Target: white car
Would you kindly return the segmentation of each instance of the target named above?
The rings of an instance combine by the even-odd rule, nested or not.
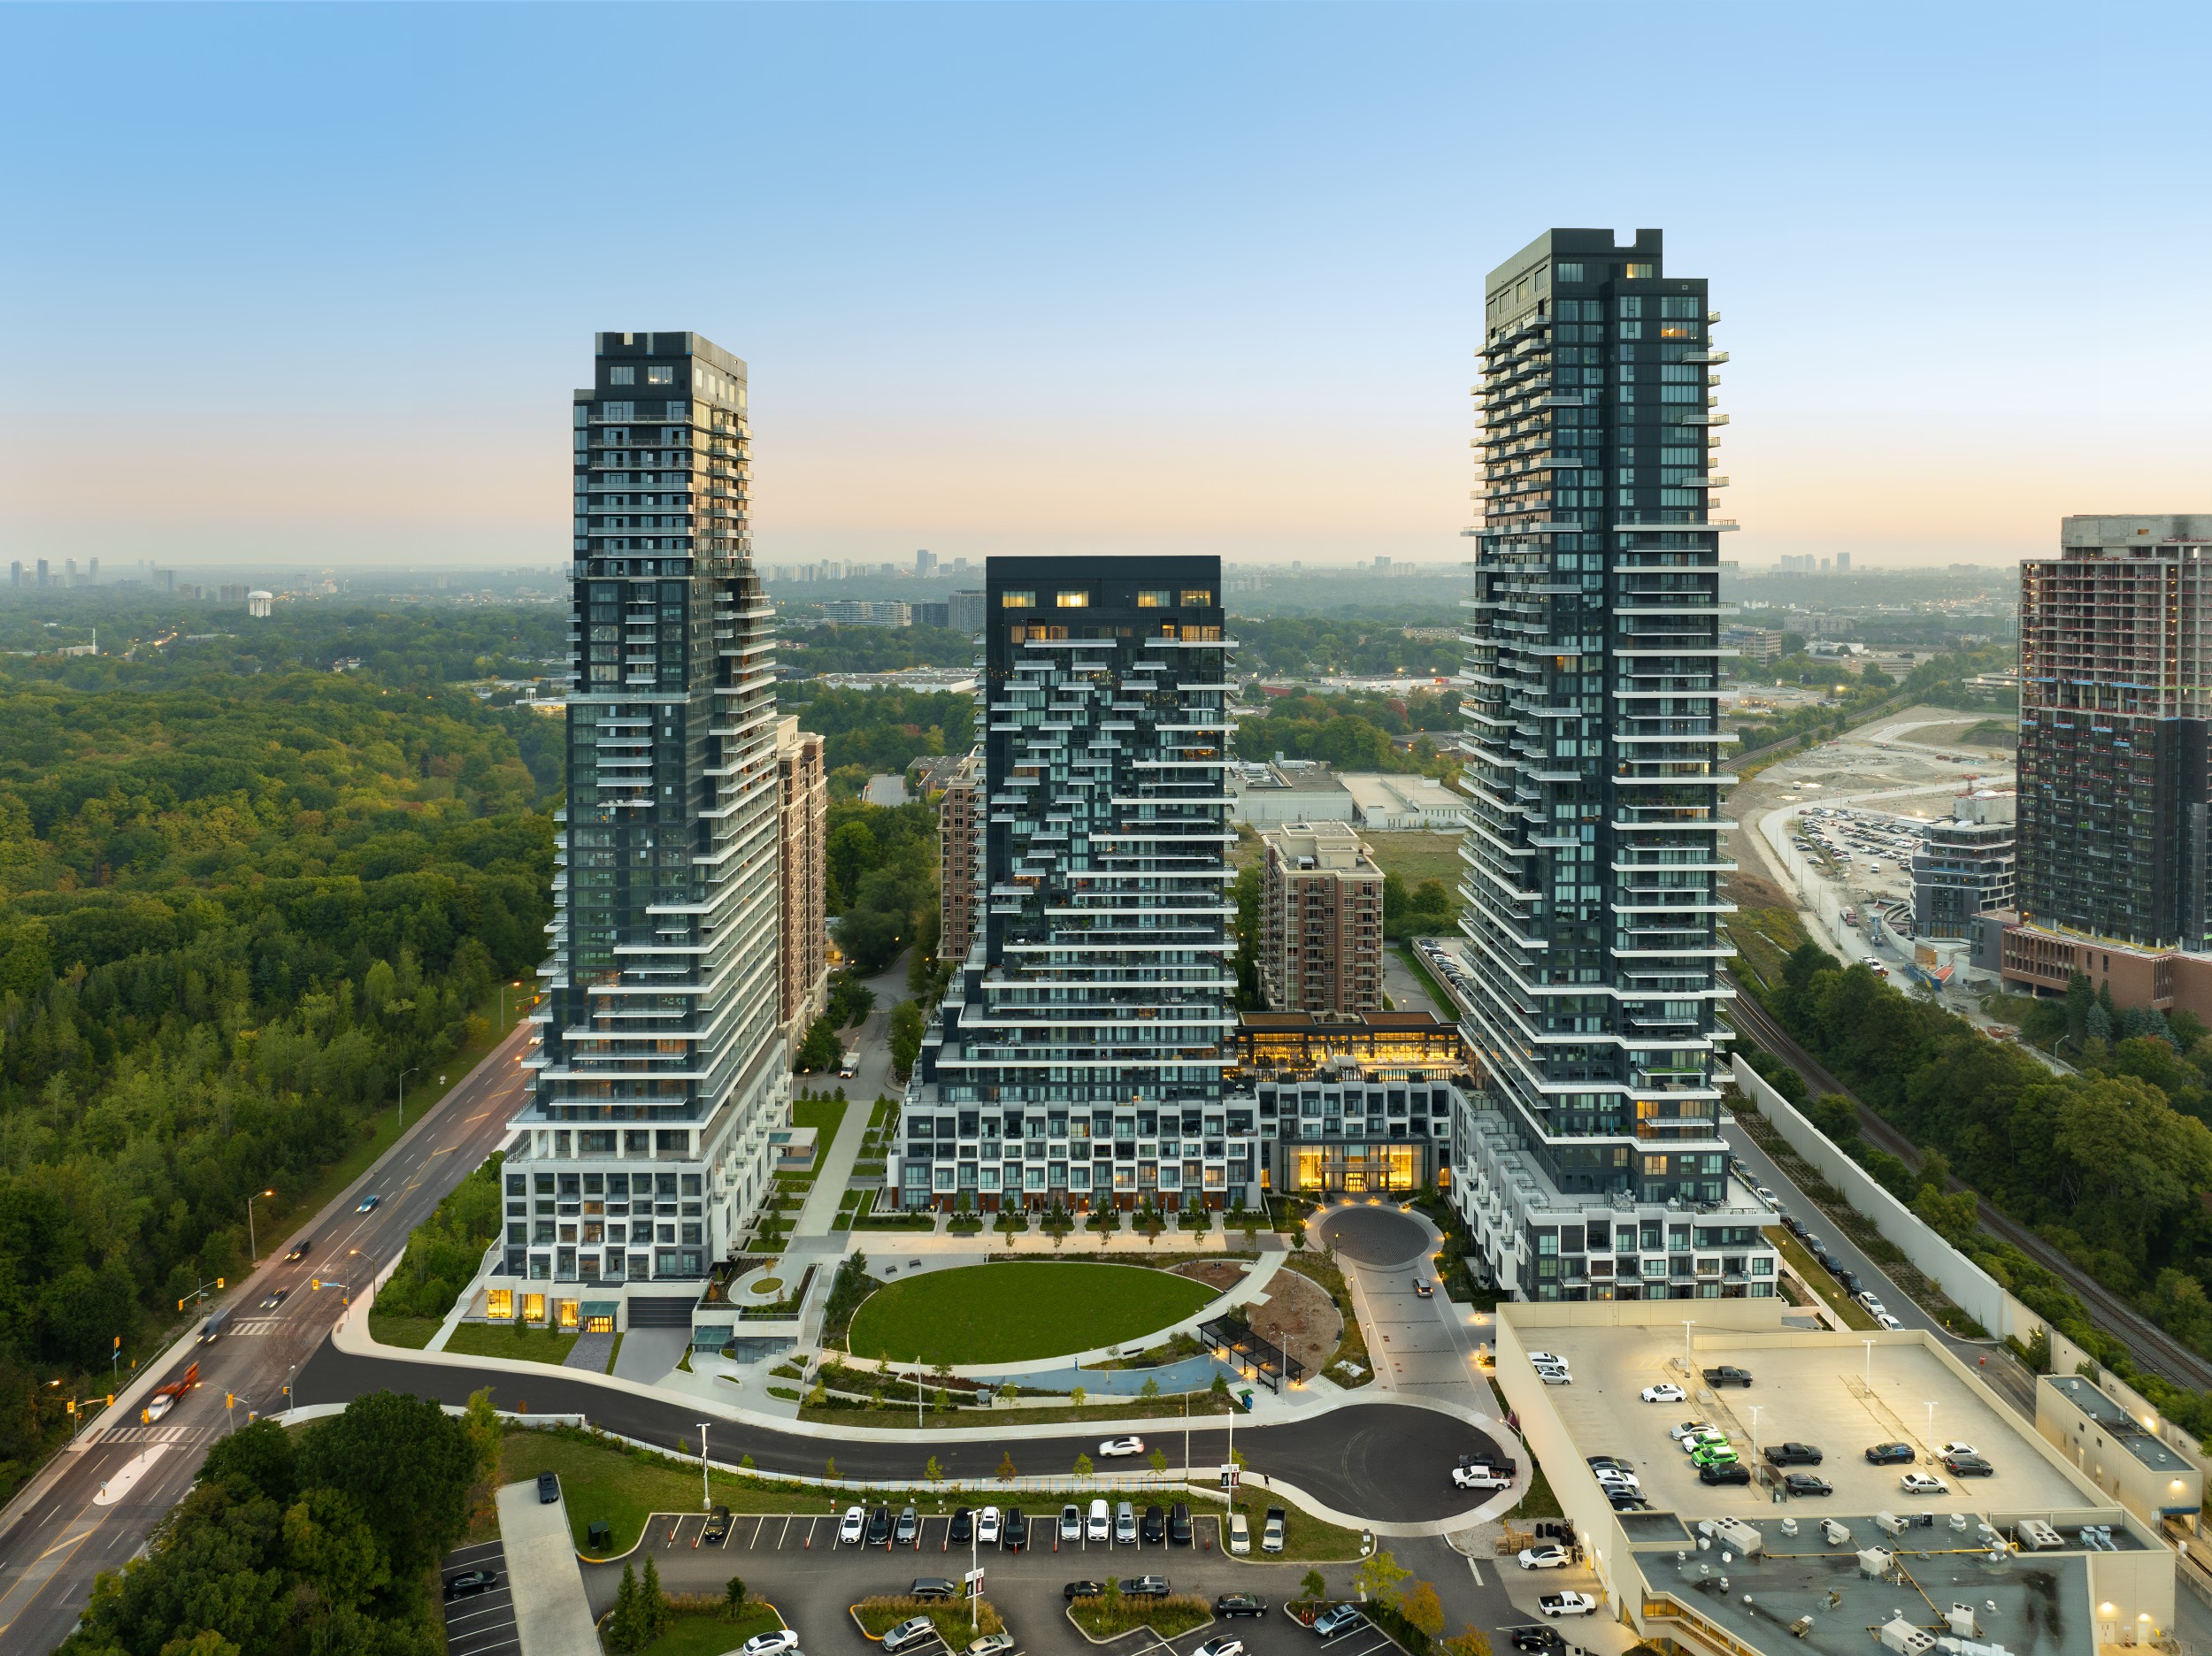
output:
[[[1572,1384],[1571,1374],[1566,1368],[1549,1365],[1537,1365],[1534,1371],[1539,1378],[1546,1384],[1555,1385]]]
[[[1725,1434],[1710,1429],[1706,1429],[1678,1439],[1681,1448],[1686,1454],[1694,1454],[1701,1448],[1725,1446],[1729,1441]]]
[[[1936,1459],[1942,1459],[1955,1455],[1980,1456],[1980,1452],[1971,1445],[1963,1442],[1951,1441],[1939,1445],[1934,1453]]]
[[[797,1634],[787,1627],[749,1637],[741,1647],[741,1656],[781,1656],[782,1652],[797,1649],[799,1639]]]
[[[1877,1322],[1886,1330],[1900,1330],[1905,1326],[1901,1319],[1885,1310],[1875,1314]]]
[[[1102,1458],[1116,1458],[1142,1454],[1146,1447],[1144,1440],[1138,1436],[1128,1436],[1103,1440],[1099,1445],[1098,1453]]]
[[[1664,1383],[1645,1388],[1639,1395],[1645,1403],[1672,1403],[1686,1400],[1686,1393],[1680,1385],[1671,1383]]]
[[[1517,1557],[1519,1567],[1525,1569],[1545,1569],[1567,1568],[1571,1560],[1567,1549],[1558,1545],[1548,1545],[1543,1546],[1522,1550]]]
[[[1532,1351],[1526,1353],[1528,1361],[1532,1364],[1555,1366],[1563,1368],[1570,1367],[1566,1360],[1555,1353],[1542,1351]]]
[[[1540,1596],[1539,1602],[1540,1611],[1545,1615],[1554,1617],[1590,1614],[1597,1610],[1597,1602],[1594,1596],[1578,1591],[1567,1591],[1558,1593]]]
[[[975,1541],[979,1545],[995,1545],[1000,1544],[1002,1520],[1000,1509],[995,1506],[987,1506],[979,1510],[975,1518]]]
[[[1205,1641],[1192,1652],[1192,1656],[1244,1656],[1245,1647],[1242,1641],[1232,1636],[1222,1635]]]
[[[1464,1490],[1494,1491],[1509,1488],[1512,1481],[1486,1465],[1455,1467],[1449,1475],[1455,1487]]]
[[[1698,1433],[1706,1432],[1713,1430],[1707,1422],[1693,1420],[1681,1422],[1670,1430],[1670,1436],[1673,1440],[1679,1442]]]
[[[859,1545],[864,1538],[866,1515],[864,1507],[856,1505],[848,1507],[841,1520],[837,1537],[839,1545]]]
[[[1929,1496],[1947,1493],[1947,1485],[1940,1480],[1930,1475],[1916,1471],[1903,1474],[1901,1478],[1901,1487],[1904,1492],[1916,1495]]]

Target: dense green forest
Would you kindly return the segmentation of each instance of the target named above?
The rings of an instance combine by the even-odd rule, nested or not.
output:
[[[63,645],[88,642],[97,628],[100,656],[74,657],[44,655],[7,662],[7,671],[21,678],[47,678],[81,689],[124,687],[215,673],[258,674],[297,670],[359,671],[386,685],[426,686],[488,678],[526,678],[550,672],[565,678],[568,620],[565,604],[421,605],[335,598],[281,602],[267,618],[249,618],[242,606],[99,594],[95,591],[56,594],[0,607],[0,652],[51,651]]]
[[[487,1028],[477,1009],[493,985],[534,971],[543,952],[552,856],[545,786],[518,751],[512,721],[463,690],[399,688],[366,673],[181,674],[158,665],[113,663],[115,679],[100,686],[0,676],[0,1486],[12,1482],[64,1424],[36,1402],[43,1378],[97,1368],[119,1334],[128,1354],[173,1315],[177,1298],[247,1263],[247,1194],[273,1187],[279,1214],[362,1138],[403,1070],[434,1063]]]
[[[1267,618],[1241,615],[1231,617],[1231,628],[1239,643],[1237,663],[1241,670],[1269,675],[1386,674],[1402,670],[1413,677],[1456,674],[1463,651],[1455,639],[1406,638],[1405,627],[1458,627],[1465,618],[1455,606],[1410,603],[1385,610],[1355,610],[1337,616]]]
[[[1289,758],[1324,761],[1346,770],[1448,773],[1453,768],[1428,740],[1417,740],[1409,751],[1394,748],[1393,737],[1453,732],[1459,729],[1460,693],[1422,689],[1400,699],[1365,693],[1307,694],[1268,699],[1263,716],[1240,720],[1234,740],[1238,757],[1263,761],[1279,754]]]
[[[460,1541],[500,1462],[501,1428],[486,1391],[473,1395],[465,1418],[447,1416],[436,1403],[386,1391],[363,1395],[335,1416],[296,1433],[265,1419],[212,1443],[191,1489],[155,1530],[147,1555],[98,1576],[81,1625],[60,1647],[62,1656],[219,1656],[245,1651],[273,1656],[434,1656],[447,1649],[437,1585],[440,1557]]]
[[[795,618],[778,646],[782,662],[805,674],[887,671],[920,666],[964,669],[971,666],[977,652],[975,640],[967,632],[917,625],[903,628],[879,628],[822,624],[809,627]]]
[[[856,795],[871,774],[902,772],[915,759],[965,750],[973,742],[973,697],[965,694],[885,689],[838,689],[803,681],[787,681],[778,689],[780,710],[798,715],[803,727],[826,737],[826,757],[833,795],[848,801]]]
[[[2036,1230],[2194,1349],[2212,1356],[2212,1045],[2194,1021],[2114,1010],[2088,993],[2085,980],[2057,1017],[2078,1021],[2078,1075],[2057,1075],[2014,1044],[1997,1041],[1933,1003],[1905,995],[1861,966],[1848,968],[1809,941],[1768,974],[1740,970],[1738,981],[1865,1103],[1904,1131],[1929,1155],[1919,1177],[1859,1140],[1847,1106],[1815,1101],[1814,1119],[1928,1222],[2085,1348],[2097,1353],[2193,1431],[2212,1430],[2212,1401],[2132,1370],[2119,1343],[2096,1331],[2055,1277],[1978,1230],[1971,1197],[1944,1190],[1950,1174]]]

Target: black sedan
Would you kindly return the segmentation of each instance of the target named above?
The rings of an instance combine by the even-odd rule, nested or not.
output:
[[[1064,1591],[1064,1598],[1071,1600],[1080,1598],[1098,1597],[1103,1594],[1103,1583],[1094,1580],[1076,1580],[1066,1583]]]
[[[964,1506],[956,1509],[951,1518],[949,1535],[949,1544],[964,1544],[972,1540],[974,1522],[972,1510]]]
[[[1225,1593],[1217,1598],[1215,1610],[1217,1617],[1263,1617],[1266,1613],[1266,1603],[1256,1595],[1247,1593]]]
[[[1870,1465],[1913,1464],[1917,1459],[1916,1452],[1911,1445],[1900,1442],[1877,1444],[1864,1450],[1864,1459]]]
[[[1801,1473],[1791,1473],[1783,1480],[1786,1493],[1793,1497],[1827,1496],[1832,1494],[1832,1487],[1827,1481],[1815,1475]]]
[[[499,1577],[496,1572],[486,1569],[472,1569],[457,1574],[445,1583],[443,1591],[445,1598],[449,1600],[472,1596],[491,1591],[497,1584]]]

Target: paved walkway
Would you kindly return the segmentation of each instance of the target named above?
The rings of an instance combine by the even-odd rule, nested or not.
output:
[[[614,1376],[620,1379],[655,1384],[676,1368],[689,1343],[688,1328],[634,1328],[627,1331],[615,1358]]]
[[[818,1146],[816,1179],[794,1227],[792,1238],[830,1236],[838,1208],[849,1184],[852,1171],[873,1109],[873,1099],[849,1097],[833,1143]],[[872,1013],[870,1022],[873,1023],[879,1015]],[[822,1090],[818,1083],[811,1090]]]
[[[562,1366],[602,1374],[607,1372],[609,1361],[614,1354],[618,1336],[612,1333],[582,1332],[564,1359]]]

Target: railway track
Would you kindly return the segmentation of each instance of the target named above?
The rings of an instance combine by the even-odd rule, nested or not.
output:
[[[2026,1226],[2000,1210],[1976,1192],[1978,1215],[1984,1229],[2057,1275],[2106,1330],[2125,1341],[2142,1367],[2174,1383],[2199,1390],[2212,1390],[2212,1363],[2188,1349]],[[1817,1093],[1835,1093],[1851,1100],[1863,1138],[1917,1170],[1923,1159],[1921,1151],[1906,1135],[1868,1107],[1787,1033],[1749,994],[1741,988],[1729,1008],[1729,1019],[1740,1031],[1801,1071]],[[1950,1189],[1968,1188],[1954,1178]]]

